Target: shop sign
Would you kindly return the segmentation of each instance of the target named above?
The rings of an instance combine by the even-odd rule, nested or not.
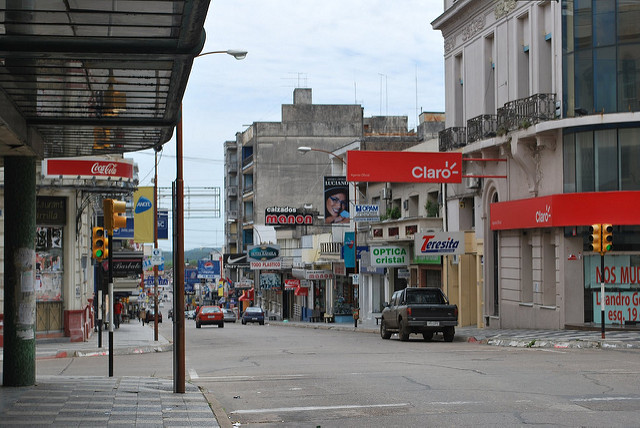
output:
[[[36,201],[36,225],[66,225],[66,197],[59,197],[37,196]]]
[[[423,232],[416,235],[414,239],[414,250],[415,256],[436,255],[459,255],[465,253],[464,236],[464,232],[431,232],[427,233]]]
[[[296,208],[290,207],[270,207],[265,210],[265,225],[313,225],[313,214],[302,212]]]
[[[113,276],[120,278],[132,276],[136,276],[140,277],[143,272],[143,266],[142,259],[127,260],[117,259],[112,259],[112,268]]]
[[[220,264],[219,260],[198,260],[198,279],[214,279],[220,275]]]
[[[609,223],[615,225],[638,225],[637,214],[640,210],[640,191],[611,191],[609,192],[590,192],[557,194],[534,198],[492,203],[490,208],[491,230],[503,230],[575,226],[586,226],[597,223]],[[624,209],[612,209],[612,207],[624,207]]]
[[[285,281],[285,289],[292,289],[300,287],[300,280],[298,279],[288,279],[286,280]]]
[[[324,270],[306,270],[305,273],[305,279],[310,280],[321,280],[332,279],[335,277],[334,276],[333,272]]]
[[[252,262],[265,261],[273,260],[279,258],[280,254],[280,246],[276,245],[263,245],[259,246],[248,246],[247,257],[248,261]]]
[[[354,150],[347,153],[347,181],[362,182],[391,182],[448,183],[462,183],[462,152],[407,152]]]
[[[51,158],[45,159],[42,163],[42,169],[43,175],[47,178],[56,178],[63,177],[78,178],[115,179],[113,178],[133,179],[134,163],[132,159],[106,160],[102,158]]]
[[[355,205],[355,212],[354,219],[359,222],[376,222],[380,221],[379,206],[377,205]]]
[[[254,270],[267,269],[282,269],[282,262],[278,260],[274,261],[251,261],[250,264],[250,269]]]
[[[415,264],[429,264],[440,265],[441,263],[441,256],[437,255],[417,255],[419,256],[414,256],[414,258],[412,262]]]
[[[378,247],[371,247],[371,266],[376,267],[385,267],[408,266],[409,262],[409,252],[407,248],[398,246],[382,246]]]
[[[245,267],[249,265],[247,259],[247,255],[240,253],[225,253],[223,256],[223,265],[228,268],[229,267]]]
[[[169,283],[168,278],[162,276],[158,276],[158,285],[161,286],[165,286],[169,285]],[[154,276],[147,276],[144,281],[146,286],[154,286],[155,284],[155,280]]]
[[[398,269],[398,278],[405,279],[409,279],[410,277],[410,271],[411,270],[402,268],[403,269]]]

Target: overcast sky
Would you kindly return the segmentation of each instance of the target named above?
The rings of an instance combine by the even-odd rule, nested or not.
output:
[[[409,127],[414,129],[419,111],[444,111],[444,77],[443,40],[440,32],[432,30],[430,23],[443,12],[444,0],[212,0],[205,26],[207,34],[204,52],[233,49],[248,50],[247,59],[239,61],[228,55],[209,55],[195,59],[183,103],[183,143],[185,192],[203,187],[217,187],[224,194],[224,165],[223,144],[255,121],[281,121],[281,104],[292,104],[294,87],[312,87],[313,104],[362,104],[365,116],[403,115],[408,117]],[[200,247],[221,247],[224,243],[224,205],[221,197],[220,218],[213,218],[211,213],[190,213],[190,208],[214,207],[204,196],[185,200],[185,249]],[[169,188],[176,175],[175,135],[159,155],[159,186]],[[153,186],[153,151],[128,154],[139,164],[140,186]],[[171,250],[171,240],[159,242],[162,249]],[[170,199],[158,206],[170,207]],[[194,219],[195,215],[211,217],[206,219]]]

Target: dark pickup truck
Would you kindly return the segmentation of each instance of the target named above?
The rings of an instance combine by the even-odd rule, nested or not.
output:
[[[424,340],[431,341],[435,332],[442,332],[444,341],[453,342],[458,316],[458,309],[456,305],[451,305],[442,291],[438,288],[409,287],[395,292],[392,297],[391,302],[386,303],[381,315],[380,335],[384,339],[389,339],[394,332],[398,333],[400,340],[407,341],[411,333],[422,333]]]

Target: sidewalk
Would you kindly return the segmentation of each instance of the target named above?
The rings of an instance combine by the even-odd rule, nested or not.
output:
[[[618,331],[605,329],[605,339],[602,339],[600,330],[561,330],[507,329],[478,328],[472,327],[456,327],[454,342],[465,342],[501,346],[532,348],[589,348],[612,349],[640,349],[640,331],[636,330]],[[358,328],[354,327],[354,323],[318,323],[282,321],[270,321],[270,324],[279,326],[361,332],[363,333],[380,334],[380,326],[375,324],[375,319],[358,321]],[[433,340],[439,340],[438,335]]]

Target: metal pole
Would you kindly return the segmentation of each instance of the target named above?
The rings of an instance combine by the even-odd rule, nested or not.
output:
[[[158,199],[157,197],[158,187],[157,182],[158,176],[157,163],[157,151],[155,151],[155,165],[154,169],[155,173],[154,180],[154,248],[157,249],[158,247],[158,239],[157,216],[158,211],[157,208]],[[158,311],[158,266],[154,264],[153,268],[154,274],[154,341],[158,341],[158,320],[159,316]]]
[[[357,183],[353,181],[354,193],[354,211],[351,216],[354,222],[354,233],[355,269],[355,273],[357,276],[357,282],[353,284],[354,299],[354,303],[356,306],[354,309],[354,328],[357,328],[358,324],[359,310],[359,295],[358,291],[360,278],[359,277],[358,248],[358,239],[357,221],[354,216],[355,214],[355,206],[357,203]]]
[[[601,338],[604,339],[605,337],[605,271],[604,273],[605,266],[604,253],[601,253]]]
[[[108,304],[109,310],[109,353],[109,377],[113,377],[113,363],[114,341],[113,331],[114,321],[113,287],[112,252],[112,244],[113,232],[105,229],[105,234],[108,238],[108,294],[109,300]]]
[[[98,348],[102,348],[102,330],[103,312],[102,314],[103,308],[103,297],[102,280],[102,276],[100,273],[98,276],[100,282],[98,292],[97,310],[98,318]],[[101,266],[98,264],[98,273],[100,270]]]
[[[177,172],[176,182],[175,215],[174,258],[174,296],[177,310],[174,313],[174,319],[176,323],[174,330],[174,345],[176,348],[176,375],[174,379],[174,392],[179,393],[185,393],[185,348],[184,283],[184,202],[183,198],[184,194],[183,169],[183,143],[182,134],[183,130],[182,113],[181,108],[176,135],[176,150]]]

